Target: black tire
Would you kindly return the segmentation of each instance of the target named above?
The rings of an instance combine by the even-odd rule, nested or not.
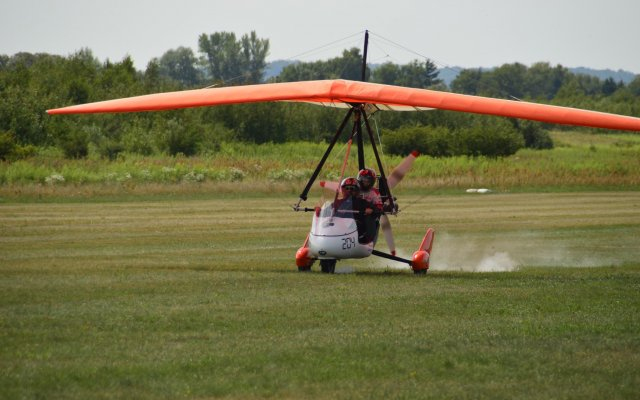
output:
[[[320,260],[321,271],[324,273],[329,273],[331,274],[335,273],[336,260]]]
[[[308,266],[304,267],[306,266],[300,267],[299,265],[298,270],[300,272],[310,272],[311,270],[311,266]]]
[[[417,275],[421,276],[422,275],[426,275],[427,273],[427,269],[423,269],[421,270],[414,270],[414,274]]]

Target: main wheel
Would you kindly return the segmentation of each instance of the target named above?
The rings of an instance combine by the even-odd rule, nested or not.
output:
[[[427,273],[427,269],[423,269],[421,270],[414,270],[414,274],[417,275],[426,275]]]
[[[320,260],[321,271],[324,273],[329,273],[333,274],[335,271],[336,260]]]

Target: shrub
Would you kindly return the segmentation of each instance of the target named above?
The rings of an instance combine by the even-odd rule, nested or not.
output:
[[[42,165],[35,165],[27,161],[22,160],[16,161],[6,165],[6,169],[0,170],[0,183],[7,183],[12,184],[23,183],[44,182],[47,176],[51,175],[50,169]]]
[[[14,134],[10,132],[0,132],[0,160],[6,161],[10,161],[22,159],[35,155],[38,149],[36,146],[28,144],[26,145],[21,145],[16,142],[16,139]]]
[[[232,141],[235,139],[235,134],[232,130],[227,128],[220,124],[209,124],[203,126],[201,130],[201,135],[198,145],[198,153],[206,155],[216,154],[221,150],[223,142]]]
[[[470,127],[451,129],[444,127],[432,127],[422,126],[401,128],[395,131],[388,132],[384,137],[386,151],[391,154],[405,155],[414,150],[418,150],[423,154],[435,157],[444,157],[461,155],[497,157],[511,155],[524,146],[524,138],[509,123],[491,119],[492,124],[475,124]]]
[[[73,130],[63,137],[59,138],[59,145],[64,152],[66,158],[70,158],[75,159],[85,158],[88,154],[88,134],[80,130]]]
[[[514,125],[518,131],[522,134],[524,141],[524,145],[526,148],[539,149],[552,149],[554,146],[553,141],[548,132],[541,127],[540,123],[529,121],[514,120]]]
[[[384,143],[386,151],[391,154],[405,155],[414,150],[419,150],[421,153],[435,157],[441,157],[455,155],[454,142],[451,131],[445,127],[433,127],[415,126],[413,127],[404,127],[394,131],[387,132],[384,136]]]
[[[499,157],[512,155],[524,146],[524,139],[515,129],[507,123],[498,123],[490,125],[485,124],[479,125],[475,125],[470,128],[463,128],[458,130],[454,136],[458,140],[458,144],[455,155]]]
[[[142,155],[153,155],[156,150],[153,145],[154,142],[153,131],[148,127],[143,126],[139,124],[133,124],[126,127],[123,131],[121,141],[123,150],[130,153],[134,153]]]
[[[200,137],[197,127],[191,126],[187,127],[182,122],[177,119],[171,119],[163,126],[158,137],[158,145],[160,149],[168,154],[173,155],[182,154],[186,156],[195,155],[198,149]]]
[[[124,145],[119,142],[119,141],[111,139],[105,139],[98,144],[97,150],[101,157],[106,158],[110,160],[114,160],[118,158],[119,154],[121,154],[125,149]]]
[[[17,146],[15,142],[15,138],[14,135],[8,132],[0,132],[0,160],[7,160],[13,155],[15,150]]]

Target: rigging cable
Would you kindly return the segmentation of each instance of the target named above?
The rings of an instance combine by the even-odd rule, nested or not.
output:
[[[383,145],[377,120],[374,115],[370,115],[370,119],[373,119],[375,127],[376,133],[377,138],[380,145],[380,149],[381,159],[384,167],[388,174],[389,173],[390,173],[388,166],[386,162],[386,158],[383,149]]]
[[[335,45],[348,39],[352,39],[353,37],[361,35],[364,31],[360,31],[358,32],[343,38],[334,41],[317,47],[307,51],[297,54],[285,59],[286,60],[291,60],[299,57],[306,56],[318,51]]]
[[[336,206],[337,208],[337,203],[338,197],[341,191],[341,184],[344,177],[345,170],[348,163],[348,161],[352,144],[352,140],[353,134],[347,143],[347,148],[345,156],[341,170],[341,174],[335,194],[333,204],[333,209],[332,218],[337,211]]]
[[[428,57],[407,47],[393,41],[373,32],[369,31],[370,34],[380,39],[397,48],[405,51],[420,57],[421,58],[432,61],[432,62],[441,67],[441,69],[449,69],[457,72],[461,72],[462,70],[461,68],[452,66],[447,63],[438,60],[431,57]]]

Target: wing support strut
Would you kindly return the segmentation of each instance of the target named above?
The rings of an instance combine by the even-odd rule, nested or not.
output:
[[[387,211],[395,214],[396,208],[395,200],[387,183],[387,179],[377,147],[375,141],[369,122],[367,115],[363,108],[362,112],[365,125],[377,164],[380,175],[379,180],[379,190],[384,204],[386,204]]]
[[[329,145],[327,149],[308,182],[303,191],[299,196],[300,200],[296,206],[294,206],[294,210],[299,209],[299,206],[302,201],[306,201],[308,197],[308,193],[311,187],[315,181],[326,161],[334,146],[338,140],[342,133],[349,119],[352,114],[354,109],[350,108],[346,115]]]

